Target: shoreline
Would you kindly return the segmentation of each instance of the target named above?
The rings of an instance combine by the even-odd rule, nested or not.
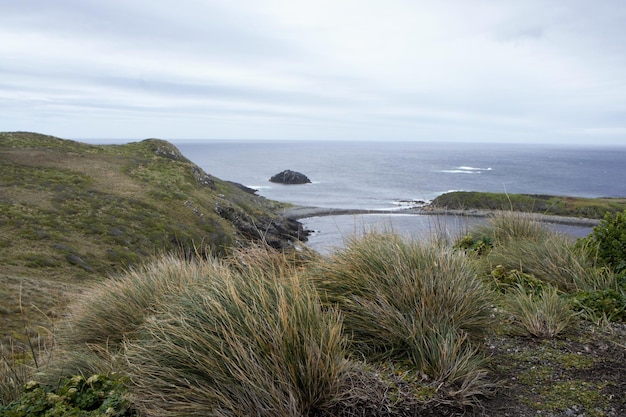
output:
[[[428,206],[402,209],[393,210],[377,209],[352,209],[330,208],[307,206],[293,206],[283,210],[283,216],[295,220],[323,216],[383,214],[434,215],[432,216],[443,215],[486,218],[495,216],[500,211],[496,210],[484,210],[474,209],[456,210],[432,208]],[[597,226],[602,221],[599,219],[582,218],[563,216],[549,215],[537,213],[521,213],[520,213],[541,222],[574,226],[591,227]]]

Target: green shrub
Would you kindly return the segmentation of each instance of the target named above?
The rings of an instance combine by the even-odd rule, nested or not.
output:
[[[595,227],[588,237],[581,239],[577,242],[579,246],[585,247],[592,256],[597,258],[599,265],[608,267],[618,274],[626,274],[626,210],[613,214],[607,213],[601,223]]]
[[[470,255],[474,255],[479,256],[487,254],[494,246],[494,239],[489,236],[479,236],[467,235],[456,242],[454,247],[462,250],[466,253]]]
[[[133,410],[127,397],[127,381],[118,375],[111,375],[95,374],[86,379],[79,375],[67,379],[58,388],[54,389],[32,381],[26,384],[22,398],[6,406],[0,406],[0,415],[7,417],[90,417],[102,416],[123,417],[137,416],[137,413]]]
[[[414,366],[433,377],[451,384],[462,384],[472,378],[469,374],[480,373],[479,369],[463,368],[464,372],[451,372],[450,369],[462,369],[458,364],[468,360],[468,355],[477,358],[477,352],[468,347],[469,337],[487,331],[491,322],[491,292],[476,275],[467,258],[457,251],[430,243],[426,245],[404,239],[394,234],[369,233],[362,237],[350,240],[344,249],[317,263],[312,272],[314,281],[325,303],[338,306],[343,314],[346,331],[352,336],[354,347],[367,356],[374,358],[410,361]]]
[[[490,276],[493,280],[493,285],[495,289],[502,293],[505,293],[512,289],[514,290],[520,287],[529,292],[536,293],[540,293],[544,287],[545,283],[531,274],[524,273],[516,269],[507,270],[503,265],[498,265],[491,271]]]
[[[346,357],[346,340],[343,334],[340,315],[336,311],[323,309],[312,286],[296,274],[278,279],[270,279],[254,274],[214,275],[206,285],[196,285],[169,301],[166,311],[147,321],[140,338],[128,344],[127,359],[130,365],[136,399],[146,416],[250,416],[254,415],[301,416],[323,409],[332,403],[345,383],[344,374],[348,368]]]
[[[608,321],[626,322],[626,295],[623,290],[611,289],[594,291],[582,291],[573,295],[573,308],[581,312],[584,317],[594,322],[598,322],[603,320]]]

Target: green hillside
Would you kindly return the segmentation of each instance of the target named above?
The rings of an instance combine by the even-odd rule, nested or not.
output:
[[[157,254],[174,251],[184,254],[223,253],[233,246],[241,246],[262,238],[275,248],[287,245],[302,233],[299,224],[279,216],[285,205],[255,195],[253,190],[211,176],[183,156],[174,145],[162,140],[152,139],[121,145],[91,145],[33,133],[0,133],[0,300],[0,330],[5,337],[24,333],[24,325],[46,324],[57,315],[72,294],[110,274],[141,263]],[[26,332],[37,333],[36,328]]]

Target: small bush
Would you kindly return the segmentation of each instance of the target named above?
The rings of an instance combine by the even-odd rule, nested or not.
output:
[[[92,417],[101,416],[124,417],[138,416],[132,408],[126,395],[127,387],[125,379],[115,374],[110,375],[96,374],[87,378],[76,376],[67,379],[57,388],[48,387],[32,381],[25,385],[24,392],[20,399],[6,406],[0,406],[0,415],[7,417]]]
[[[557,289],[553,287],[545,287],[539,294],[526,291],[523,287],[518,287],[518,289],[510,293],[505,303],[505,310],[515,316],[515,325],[532,336],[544,338],[552,338],[568,330],[572,324],[574,319],[574,314],[570,308],[570,305],[568,300],[560,296]]]
[[[456,242],[455,247],[462,250],[466,253],[470,255],[482,256],[486,254],[493,248],[494,244],[494,240],[492,237],[481,235],[483,236],[479,236],[467,235]]]
[[[531,274],[524,273],[516,269],[507,270],[504,266],[498,265],[491,271],[490,276],[493,280],[493,285],[495,289],[502,293],[505,293],[512,289],[514,290],[520,287],[524,288],[526,291],[534,293],[540,293],[546,284]]]
[[[127,358],[130,365],[136,399],[146,416],[245,416],[249,415],[300,416],[328,407],[339,393],[348,364],[346,360],[346,340],[343,335],[340,315],[332,310],[323,310],[314,289],[297,275],[271,280],[254,274],[214,275],[206,285],[191,288],[170,300],[167,311],[147,321],[141,338],[128,344]]]
[[[595,291],[581,291],[573,296],[573,307],[582,313],[583,317],[594,322],[607,321],[626,322],[626,295],[623,290],[617,289],[607,289]]]
[[[626,274],[626,210],[613,214],[607,213],[601,223],[593,229],[592,233],[587,237],[579,240],[578,245],[587,249],[591,256],[597,258],[599,265],[609,267],[617,274]]]

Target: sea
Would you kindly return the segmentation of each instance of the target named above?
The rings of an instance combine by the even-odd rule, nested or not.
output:
[[[304,218],[300,221],[311,232],[307,245],[325,254],[343,246],[348,239],[371,230],[391,231],[419,239],[427,239],[439,234],[460,235],[486,219],[465,216],[410,214],[402,213],[405,208],[418,207],[449,191],[476,191],[588,197],[626,197],[626,146],[593,146],[518,144],[327,141],[243,141],[225,140],[173,141],[185,156],[210,174],[221,179],[237,182],[257,190],[259,196],[303,206],[367,210],[371,213]],[[285,185],[269,182],[270,177],[286,169],[303,173],[312,181],[308,184]],[[557,230],[575,237],[585,236],[591,231],[590,227],[554,225]]]

